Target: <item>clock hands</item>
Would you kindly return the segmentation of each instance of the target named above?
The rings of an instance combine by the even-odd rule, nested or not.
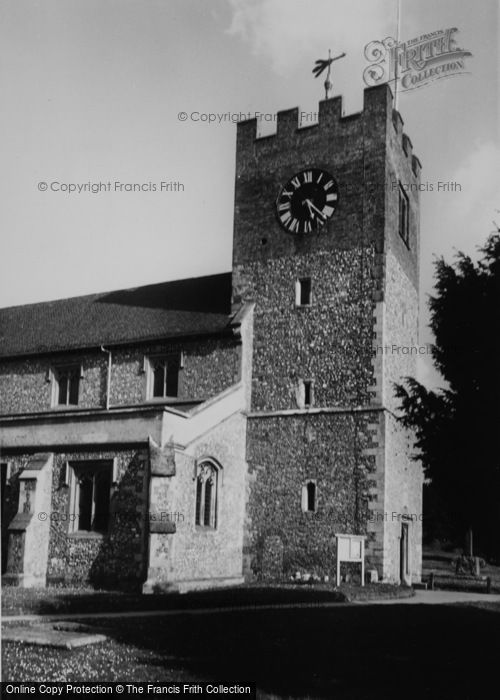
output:
[[[309,209],[311,216],[314,216],[313,210],[320,216],[323,221],[326,221],[326,216],[312,203],[310,199],[306,199],[305,202],[307,205]]]

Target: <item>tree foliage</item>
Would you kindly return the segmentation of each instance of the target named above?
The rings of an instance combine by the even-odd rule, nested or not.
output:
[[[431,315],[430,325],[435,337],[432,355],[434,364],[448,384],[446,390],[430,391],[413,378],[406,378],[404,384],[396,386],[396,395],[401,400],[402,423],[415,431],[418,456],[435,492],[435,500],[443,506],[442,517],[454,523],[455,535],[459,536],[470,527],[474,530],[478,549],[490,556],[500,554],[500,345],[500,235],[491,235],[481,252],[482,256],[478,262],[459,252],[451,265],[441,258],[435,262],[435,293],[429,300]]]

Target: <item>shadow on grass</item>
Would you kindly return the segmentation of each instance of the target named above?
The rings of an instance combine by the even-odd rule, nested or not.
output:
[[[274,696],[339,698],[408,697],[477,697],[478,688],[489,683],[497,684],[498,634],[500,618],[498,612],[466,606],[374,606],[364,605],[322,609],[301,609],[182,615],[144,622],[121,621],[120,625],[112,625],[110,632],[120,642],[159,652],[165,661],[155,661],[159,673],[163,664],[191,673],[196,677],[216,681],[256,681],[261,690]]]
[[[228,607],[247,605],[259,605],[328,602],[342,602],[346,600],[346,595],[328,588],[323,589],[303,587],[270,586],[241,587],[176,594],[177,593],[144,595],[119,592],[54,589],[35,589],[3,588],[2,610],[3,616],[25,614],[38,614],[43,615],[133,611],[190,609]]]
[[[498,685],[498,637],[500,618],[500,606],[447,605],[364,605],[305,608],[214,612],[197,614],[185,613],[154,618],[127,618],[86,620],[86,624],[106,628],[109,640],[95,652],[80,650],[70,653],[78,670],[68,680],[89,680],[90,653],[98,654],[104,665],[98,679],[102,681],[187,681],[206,680],[219,683],[256,681],[262,697],[357,699],[409,697],[442,698],[478,698],[481,691]],[[39,664],[39,678],[44,680],[48,652],[30,647],[30,659]],[[206,608],[207,592],[191,597]],[[126,666],[117,661],[124,649],[128,654]],[[56,664],[66,664],[62,656],[54,656]],[[269,602],[276,592],[265,588]],[[178,596],[184,603],[188,596]]]

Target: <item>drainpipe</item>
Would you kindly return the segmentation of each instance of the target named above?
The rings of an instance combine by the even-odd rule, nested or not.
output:
[[[109,410],[110,404],[110,394],[111,378],[112,356],[111,350],[107,349],[103,346],[100,347],[102,351],[108,354],[108,367],[107,372],[106,395],[106,404],[105,406],[106,410]]]

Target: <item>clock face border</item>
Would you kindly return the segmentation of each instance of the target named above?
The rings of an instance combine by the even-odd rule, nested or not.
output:
[[[307,167],[295,173],[281,186],[275,202],[275,214],[278,222],[283,230],[294,235],[305,235],[317,232],[329,221],[337,209],[339,198],[339,190],[337,181],[329,171],[321,167]]]

